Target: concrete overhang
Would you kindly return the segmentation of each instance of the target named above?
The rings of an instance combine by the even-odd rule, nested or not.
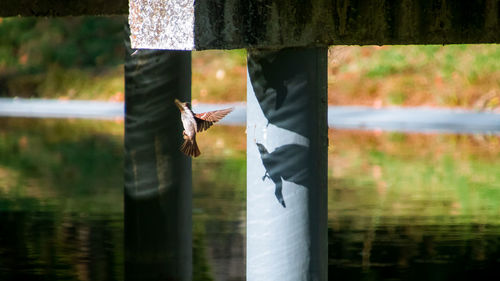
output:
[[[276,48],[306,46],[350,45],[423,44],[488,43],[500,43],[500,0],[287,0],[129,0],[107,0],[1,0],[0,5],[0,16],[52,16],[129,14],[132,48],[186,50],[250,48]]]
[[[284,47],[365,44],[385,45],[390,44],[442,44],[465,43],[500,43],[499,4],[498,0],[381,0],[198,0],[130,0],[129,16],[132,48],[145,48],[187,50],[250,48],[280,48]]]

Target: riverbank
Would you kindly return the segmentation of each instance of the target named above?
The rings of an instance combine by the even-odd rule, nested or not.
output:
[[[500,108],[500,45],[485,45],[413,46],[340,46],[332,47],[329,52],[328,79],[328,101],[330,105],[359,105],[376,107],[391,106],[405,106],[448,107],[481,110],[492,110]],[[48,65],[44,72],[27,74],[13,74],[1,83],[0,95],[8,96],[68,99],[91,99],[111,101],[124,101],[123,66],[119,65],[102,68],[67,68],[55,65]],[[192,69],[192,96],[194,102],[211,103],[237,102],[246,100],[246,50],[234,50],[232,51],[209,51],[193,52]],[[0,68],[0,81],[5,76]]]

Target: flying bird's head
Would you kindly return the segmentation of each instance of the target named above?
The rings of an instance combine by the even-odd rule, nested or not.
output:
[[[261,154],[261,156],[267,155],[268,153],[268,152],[264,145],[259,143],[256,143],[257,146],[260,154]]]
[[[176,105],[179,109],[181,112],[181,113],[185,111],[191,107],[189,102],[182,102],[177,99],[174,100],[174,101]]]

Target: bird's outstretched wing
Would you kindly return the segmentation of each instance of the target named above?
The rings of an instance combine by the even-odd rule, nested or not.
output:
[[[214,123],[219,121],[228,114],[233,111],[234,108],[226,108],[228,109],[224,109],[212,111],[196,114],[194,115],[197,125],[197,131],[200,132],[206,130],[211,127]]]

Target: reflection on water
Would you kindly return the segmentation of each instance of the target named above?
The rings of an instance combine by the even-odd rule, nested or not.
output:
[[[0,212],[0,280],[123,280],[122,255],[123,224],[121,216],[87,217],[81,217],[76,214],[63,214],[56,212],[34,211],[30,205],[26,210],[20,209],[6,210],[2,208]],[[7,202],[0,202],[3,208]]]
[[[106,133],[104,123],[91,124],[69,121],[21,119],[0,119],[0,280],[123,280],[123,258],[122,149],[120,131],[115,129]]]
[[[381,218],[379,224],[370,229],[368,225],[373,224],[373,218],[345,217],[337,222],[337,227],[329,229],[329,272],[331,280],[484,280],[488,277],[495,276],[492,280],[498,280],[500,272],[498,268],[500,260],[500,226],[485,224],[472,224],[468,225],[452,224],[445,219],[432,225],[417,221],[412,218]],[[360,228],[358,224],[364,225],[368,228]]]
[[[329,175],[329,275],[331,280],[459,280],[482,279],[488,274],[500,274],[500,197],[500,139],[496,137],[472,136],[429,136],[386,133],[332,132],[330,136]],[[123,223],[122,124],[113,122],[58,120],[0,119],[0,280],[123,280]],[[198,141],[204,156],[193,161],[193,244],[194,280],[245,280],[245,141],[244,128],[218,126]]]

